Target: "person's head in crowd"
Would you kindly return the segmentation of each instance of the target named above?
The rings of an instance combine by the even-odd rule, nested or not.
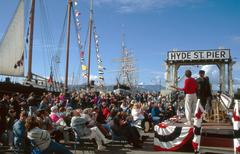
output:
[[[154,107],[157,108],[158,108],[160,103],[154,103]]]
[[[16,117],[16,111],[12,108],[10,108],[9,111],[9,115],[12,117]]]
[[[38,109],[36,113],[37,116],[41,117],[45,117],[46,116],[46,112],[48,114],[47,112],[46,109]]]
[[[147,104],[142,104],[141,108],[143,111],[147,111],[149,107],[148,106]]]
[[[105,108],[106,106],[106,102],[104,100],[102,103],[102,107]]]
[[[25,122],[25,121],[28,116],[27,112],[26,111],[22,111],[20,114],[20,120],[24,122]]]
[[[199,75],[202,79],[204,77],[205,73],[205,71],[204,70],[200,70],[199,73]]]
[[[185,76],[189,78],[191,77],[192,73],[190,70],[186,70],[185,72]]]
[[[56,113],[58,112],[58,107],[57,106],[53,106],[52,108],[51,106],[51,112]]]
[[[133,108],[134,109],[140,109],[141,108],[141,104],[139,103],[134,103]]]
[[[59,110],[59,112],[65,112],[66,111],[64,107],[60,107]]]
[[[3,99],[9,101],[10,99],[9,95],[5,94],[3,95]]]
[[[166,97],[162,97],[162,102],[166,102]]]
[[[38,122],[34,116],[30,116],[26,119],[25,123],[25,127],[27,131],[29,131],[36,127],[39,127],[39,123]]]
[[[208,83],[209,81],[209,77],[207,76],[206,75],[205,79]]]
[[[66,108],[66,112],[70,112],[74,109],[73,108],[69,106]]]
[[[75,109],[77,110],[73,110],[72,113],[73,116],[81,116],[81,111],[82,113],[81,109]]]
[[[117,115],[118,111],[114,109],[113,108],[110,112],[110,115],[109,116],[113,118]]]
[[[84,114],[91,114],[92,110],[92,108],[86,108],[81,112]]]
[[[49,102],[48,101],[48,100],[47,96],[43,96],[45,97],[42,97],[42,101],[45,103]]]

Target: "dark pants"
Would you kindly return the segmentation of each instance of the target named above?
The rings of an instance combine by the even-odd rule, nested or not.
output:
[[[136,127],[133,127],[129,125],[122,127],[121,131],[122,137],[123,135],[126,139],[127,138],[128,141],[133,142],[137,140],[140,140],[140,135]]]
[[[44,154],[53,154],[51,153],[60,154],[71,154],[73,153],[69,151],[65,146],[53,141],[52,140],[48,148],[41,153]]]
[[[205,110],[205,107],[207,102],[207,98],[203,97],[198,98],[200,99],[200,102],[204,110]]]

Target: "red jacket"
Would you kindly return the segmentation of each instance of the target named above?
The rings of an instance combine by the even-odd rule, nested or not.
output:
[[[102,112],[105,118],[107,119],[110,114],[110,112],[108,108],[107,107],[103,107],[102,110]]]
[[[176,89],[181,90],[185,92],[185,94],[193,94],[197,92],[197,83],[195,79],[191,77],[189,78],[187,78],[184,82],[184,88],[178,88]]]

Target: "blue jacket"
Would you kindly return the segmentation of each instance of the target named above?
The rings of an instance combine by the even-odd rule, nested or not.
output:
[[[22,145],[24,142],[25,131],[25,127],[23,121],[19,120],[15,122],[13,126],[14,143],[15,146],[22,146]]]
[[[154,107],[151,109],[151,113],[152,117],[158,116],[159,118],[160,114],[159,116],[160,112],[160,111],[158,107]]]

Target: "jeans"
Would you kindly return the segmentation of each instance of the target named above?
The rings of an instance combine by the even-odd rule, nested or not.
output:
[[[42,154],[52,154],[54,152],[56,154],[72,154],[72,152],[71,152],[64,146],[56,142],[52,141],[51,142],[48,148],[43,151]]]

